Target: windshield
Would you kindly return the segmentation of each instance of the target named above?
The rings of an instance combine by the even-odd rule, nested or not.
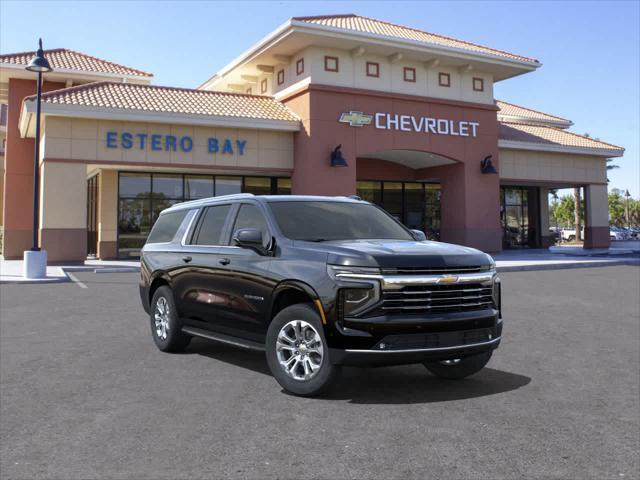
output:
[[[283,234],[287,237],[294,240],[320,241],[341,240],[379,239],[413,240],[412,236],[390,216],[378,208],[370,204],[346,202],[318,201],[277,201],[269,204],[275,218]]]

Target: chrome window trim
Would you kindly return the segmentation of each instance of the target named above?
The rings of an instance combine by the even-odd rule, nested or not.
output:
[[[201,208],[195,208],[190,211],[190,213],[193,212],[192,216],[184,233],[182,236],[180,243],[182,247],[184,247],[186,243],[187,238],[193,227],[195,222],[198,217],[201,210]]]
[[[415,353],[439,351],[443,351],[478,347],[491,345],[501,340],[501,337],[497,337],[486,342],[446,347],[435,347],[420,349],[389,350],[378,350],[368,349],[364,350],[360,349],[345,349],[344,352],[348,353],[369,354],[392,353]]]

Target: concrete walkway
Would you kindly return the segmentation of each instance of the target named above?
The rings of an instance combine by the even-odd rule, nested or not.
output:
[[[590,256],[552,253],[547,249],[532,249],[530,250],[510,250],[494,255],[498,271],[550,270],[555,269],[580,268],[620,265],[640,265],[640,255],[634,254],[612,255]],[[22,260],[5,260],[0,258],[0,283],[43,283],[76,281],[73,271],[93,271],[97,273],[139,272],[140,266],[139,261],[116,260],[110,261],[88,260],[81,264],[48,266],[46,279],[24,279],[22,271]]]

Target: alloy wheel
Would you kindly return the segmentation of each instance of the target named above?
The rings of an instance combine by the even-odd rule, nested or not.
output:
[[[170,312],[169,305],[165,297],[160,296],[158,299],[155,306],[154,318],[156,331],[156,335],[162,340],[166,340],[170,329],[169,322],[169,318]]]
[[[309,323],[303,320],[293,320],[284,325],[278,334],[276,345],[276,353],[278,361],[281,367],[288,376],[299,381],[307,381],[314,377],[320,370],[324,357],[324,346],[321,337],[315,328]]]

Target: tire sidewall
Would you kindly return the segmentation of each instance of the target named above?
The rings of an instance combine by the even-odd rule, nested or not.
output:
[[[297,304],[285,308],[276,315],[269,326],[266,338],[266,354],[267,362],[276,381],[287,391],[297,395],[308,396],[319,394],[329,386],[335,377],[338,368],[330,363],[329,351],[324,333],[324,329],[317,311],[309,304]],[[291,378],[282,368],[277,358],[276,345],[278,334],[283,326],[293,320],[302,320],[310,323],[320,336],[323,344],[323,357],[320,369],[312,379],[304,381]]]
[[[167,286],[161,286],[155,291],[151,301],[150,316],[150,326],[153,340],[158,348],[162,351],[167,352],[174,351],[184,347],[184,336],[181,332],[181,323],[179,320],[172,290]],[[157,334],[155,324],[155,315],[156,303],[162,297],[166,299],[169,309],[169,331],[166,339],[161,339]]]

